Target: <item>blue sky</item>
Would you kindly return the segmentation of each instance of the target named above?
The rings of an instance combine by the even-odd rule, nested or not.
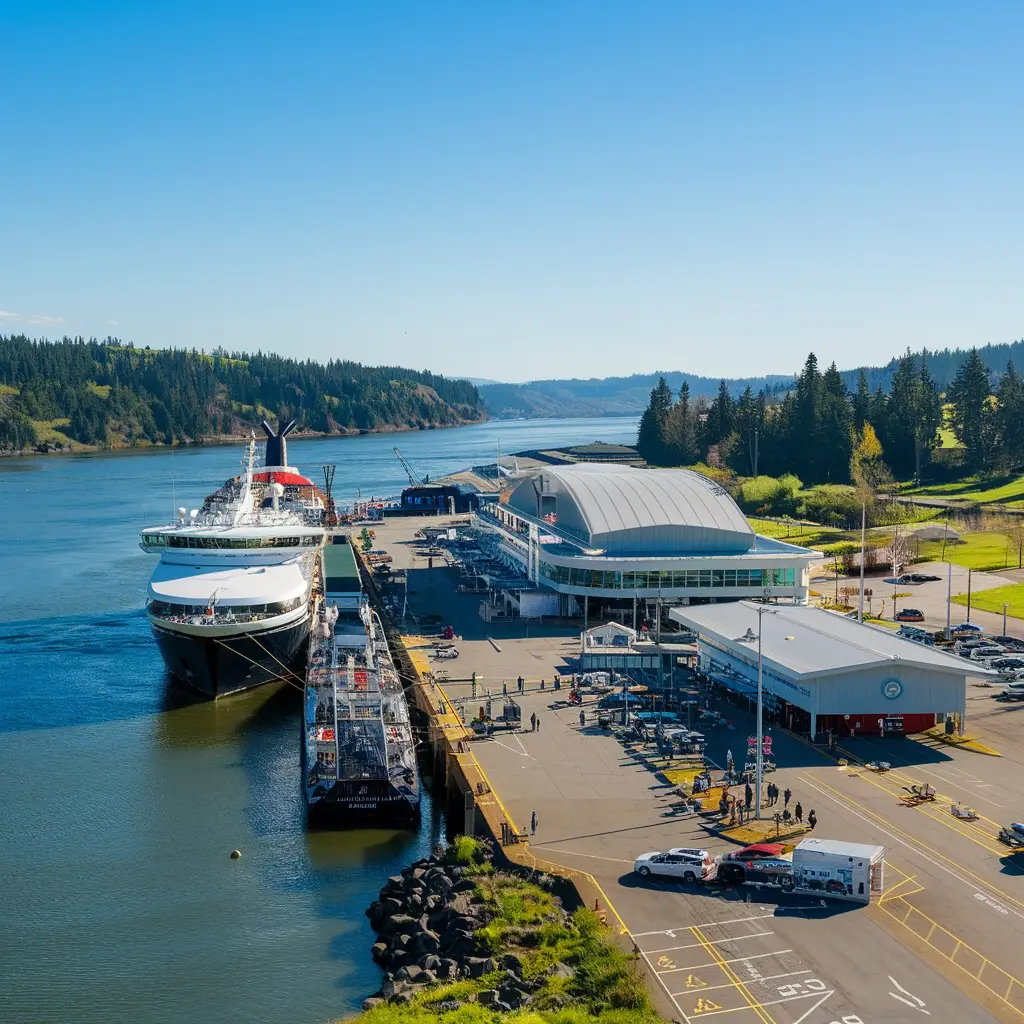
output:
[[[140,345],[273,350],[303,358],[345,357],[507,380],[681,369],[715,376],[794,371],[810,349],[842,366],[884,362],[906,348],[983,345],[1023,337],[1024,79],[1019,72],[1024,12],[1021,4],[373,3],[55,3],[8,0],[0,5],[0,333],[119,335]]]

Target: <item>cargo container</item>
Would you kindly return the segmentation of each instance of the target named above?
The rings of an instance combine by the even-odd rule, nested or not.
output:
[[[843,899],[868,904],[872,897],[882,894],[884,878],[884,847],[825,839],[808,838],[801,841],[793,851],[792,862],[794,892]]]

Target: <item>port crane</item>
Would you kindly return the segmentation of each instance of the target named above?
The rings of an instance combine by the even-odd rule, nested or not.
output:
[[[429,483],[429,476],[419,477],[415,474],[411,466],[397,447],[393,448],[395,454],[407,475],[410,485],[414,487],[418,486],[422,486]]]

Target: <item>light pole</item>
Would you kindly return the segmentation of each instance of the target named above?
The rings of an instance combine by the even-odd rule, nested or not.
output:
[[[1007,632],[1007,615],[1008,603],[1003,603],[1003,630],[1002,635],[1004,638],[1008,635]]]
[[[862,501],[862,528],[860,562],[860,594],[858,616],[858,622],[863,623],[864,603],[865,565],[866,529],[866,497]]]
[[[756,727],[757,736],[755,780],[755,820],[760,820],[761,814],[761,795],[763,772],[763,661],[762,638],[763,628],[762,617],[766,611],[770,614],[777,614],[774,610],[760,603],[757,607],[758,621],[758,630],[756,638],[758,646],[757,698]],[[736,639],[740,642],[752,642],[755,638],[748,627],[746,634]]]

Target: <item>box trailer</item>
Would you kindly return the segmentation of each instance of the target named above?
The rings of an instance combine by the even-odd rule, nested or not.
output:
[[[868,904],[872,897],[882,894],[884,878],[884,847],[807,837],[794,848],[792,859],[794,892],[843,899]]]

